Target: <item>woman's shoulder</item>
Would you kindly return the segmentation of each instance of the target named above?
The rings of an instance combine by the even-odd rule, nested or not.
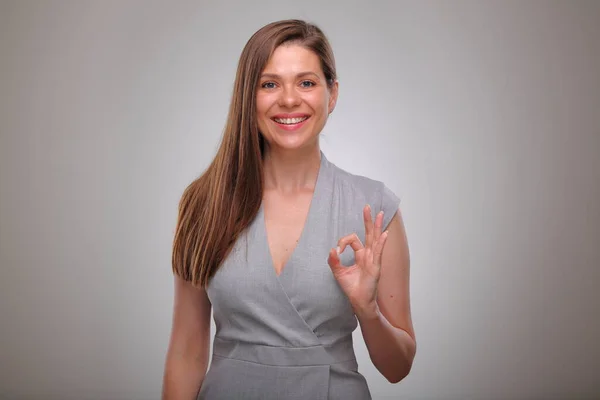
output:
[[[384,211],[384,225],[387,225],[395,213],[399,206],[400,200],[399,196],[383,181],[348,171],[330,162],[333,180],[334,189],[352,209],[362,209],[366,204],[370,205],[374,215],[380,211]]]
[[[362,193],[366,194],[370,194],[378,192],[381,193],[388,191],[393,194],[391,190],[383,181],[359,174],[351,172],[338,166],[330,161],[329,163],[335,183],[348,190],[350,190],[356,194]]]
[[[362,191],[372,192],[376,190],[380,190],[385,185],[382,181],[378,180],[362,175],[350,172],[334,164],[332,164],[334,175],[341,185],[347,186],[355,190]]]

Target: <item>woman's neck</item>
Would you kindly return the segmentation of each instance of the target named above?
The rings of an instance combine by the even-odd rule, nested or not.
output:
[[[265,190],[273,190],[285,194],[291,194],[308,189],[313,189],[316,183],[321,161],[320,147],[317,145],[311,148],[292,151],[283,151],[267,147],[263,161],[264,169],[264,178]]]

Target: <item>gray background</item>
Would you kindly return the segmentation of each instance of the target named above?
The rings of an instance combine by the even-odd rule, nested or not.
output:
[[[279,18],[300,17],[321,25],[333,44],[339,70],[340,99],[321,140],[328,158],[348,171],[382,180],[401,197],[412,258],[412,303],[419,350],[411,375],[398,385],[388,384],[371,365],[358,329],[355,337],[361,372],[367,377],[375,399],[582,399],[600,396],[600,311],[597,287],[600,279],[600,1],[438,1],[414,2],[284,1],[1,1],[0,7],[0,398],[19,399],[158,399],[171,320],[173,290],[169,259],[178,201],[184,187],[208,165],[221,136],[239,53],[250,35],[261,26]]]

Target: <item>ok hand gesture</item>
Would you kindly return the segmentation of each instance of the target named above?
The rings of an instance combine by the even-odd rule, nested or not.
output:
[[[363,215],[365,227],[365,244],[363,244],[355,233],[343,237],[339,240],[337,249],[331,249],[328,258],[328,263],[339,285],[350,301],[356,315],[377,312],[377,288],[381,273],[381,262],[383,249],[387,238],[387,231],[382,233],[383,217],[383,211],[377,214],[374,224],[372,220],[370,206],[366,205],[363,210]],[[355,264],[351,266],[342,266],[339,256],[349,244],[354,251],[355,255]]]

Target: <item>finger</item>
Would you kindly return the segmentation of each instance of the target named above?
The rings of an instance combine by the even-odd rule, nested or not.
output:
[[[339,253],[343,252],[346,246],[350,245],[355,252],[356,252],[364,248],[363,244],[362,243],[355,232],[352,234],[348,235],[341,238],[338,242],[338,251]]]
[[[382,255],[384,246],[387,240],[388,235],[388,231],[384,231],[381,235],[378,241],[376,242],[374,250],[373,258],[373,262],[376,266],[380,267],[381,265]]]
[[[384,213],[383,211],[380,211],[376,216],[375,220],[373,236],[373,243],[375,243],[379,240],[380,236],[381,236],[383,223]]]
[[[373,242],[373,224],[370,205],[367,204],[363,210],[363,216],[365,227],[365,247],[370,248]]]

